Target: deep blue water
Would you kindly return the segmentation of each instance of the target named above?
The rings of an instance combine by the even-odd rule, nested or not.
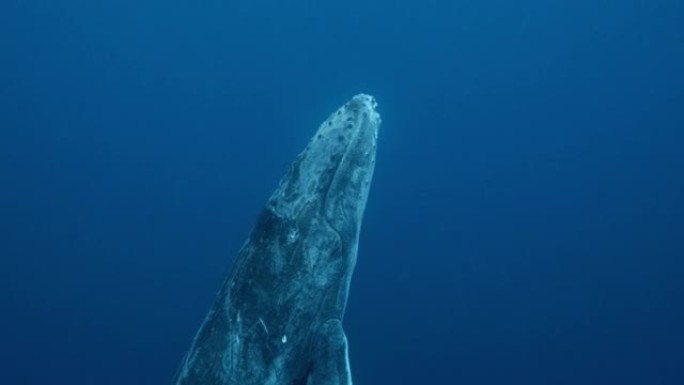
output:
[[[324,118],[351,96],[362,91],[376,96],[383,119],[376,174],[364,224],[357,267],[345,321],[355,385],[448,384],[684,384],[684,3],[680,0],[426,0],[418,1],[134,0],[4,0],[0,6],[0,360],[1,384],[168,384],[259,211],[283,172]]]

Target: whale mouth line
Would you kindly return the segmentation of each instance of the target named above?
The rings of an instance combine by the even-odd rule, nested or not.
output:
[[[346,161],[348,156],[352,150],[357,138],[363,129],[362,124],[367,124],[366,120],[367,120],[365,113],[361,113],[354,123],[353,132],[350,136],[349,141],[345,147],[344,146],[344,151],[340,151],[340,159],[334,167],[334,171],[332,172],[332,176],[326,190],[324,201],[324,207],[327,202],[331,187],[338,175],[341,167]]]
[[[355,120],[353,124],[353,131],[349,137],[349,141],[343,151],[340,152],[341,156],[334,168],[332,175],[325,192],[320,208],[322,216],[326,224],[342,239],[343,229],[336,227],[335,223],[340,222],[328,217],[331,211],[329,211],[330,205],[339,204],[334,202],[334,198],[331,197],[333,186],[336,182],[345,165],[355,161],[348,159],[354,151],[360,144],[359,137],[364,134],[365,130],[376,129],[372,127],[371,116],[373,110],[369,111],[365,110],[356,112]],[[337,192],[342,194],[345,192]]]

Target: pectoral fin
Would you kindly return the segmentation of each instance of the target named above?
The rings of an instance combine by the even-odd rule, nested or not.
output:
[[[352,385],[351,373],[349,364],[347,339],[342,328],[341,321],[337,319],[330,320],[323,324],[319,333],[319,337],[314,354],[312,368],[308,378],[307,385]]]

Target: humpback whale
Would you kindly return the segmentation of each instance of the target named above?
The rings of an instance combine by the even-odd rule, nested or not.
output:
[[[347,340],[342,325],[352,275],[356,262],[360,229],[375,165],[377,136],[381,121],[374,98],[368,95],[356,95],[325,120],[306,147],[297,157],[268,200],[248,238],[237,255],[231,272],[225,281],[182,362],[175,381],[175,385],[352,385]]]

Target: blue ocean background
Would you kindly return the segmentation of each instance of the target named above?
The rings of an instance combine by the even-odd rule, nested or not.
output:
[[[684,3],[680,0],[461,0],[457,1],[169,0],[4,0],[0,6],[0,381],[6,385],[58,384],[168,384],[266,199],[321,122],[352,95],[362,92],[375,95],[383,118],[375,177],[363,225],[359,256],[345,319],[355,385],[448,384],[684,384]]]

